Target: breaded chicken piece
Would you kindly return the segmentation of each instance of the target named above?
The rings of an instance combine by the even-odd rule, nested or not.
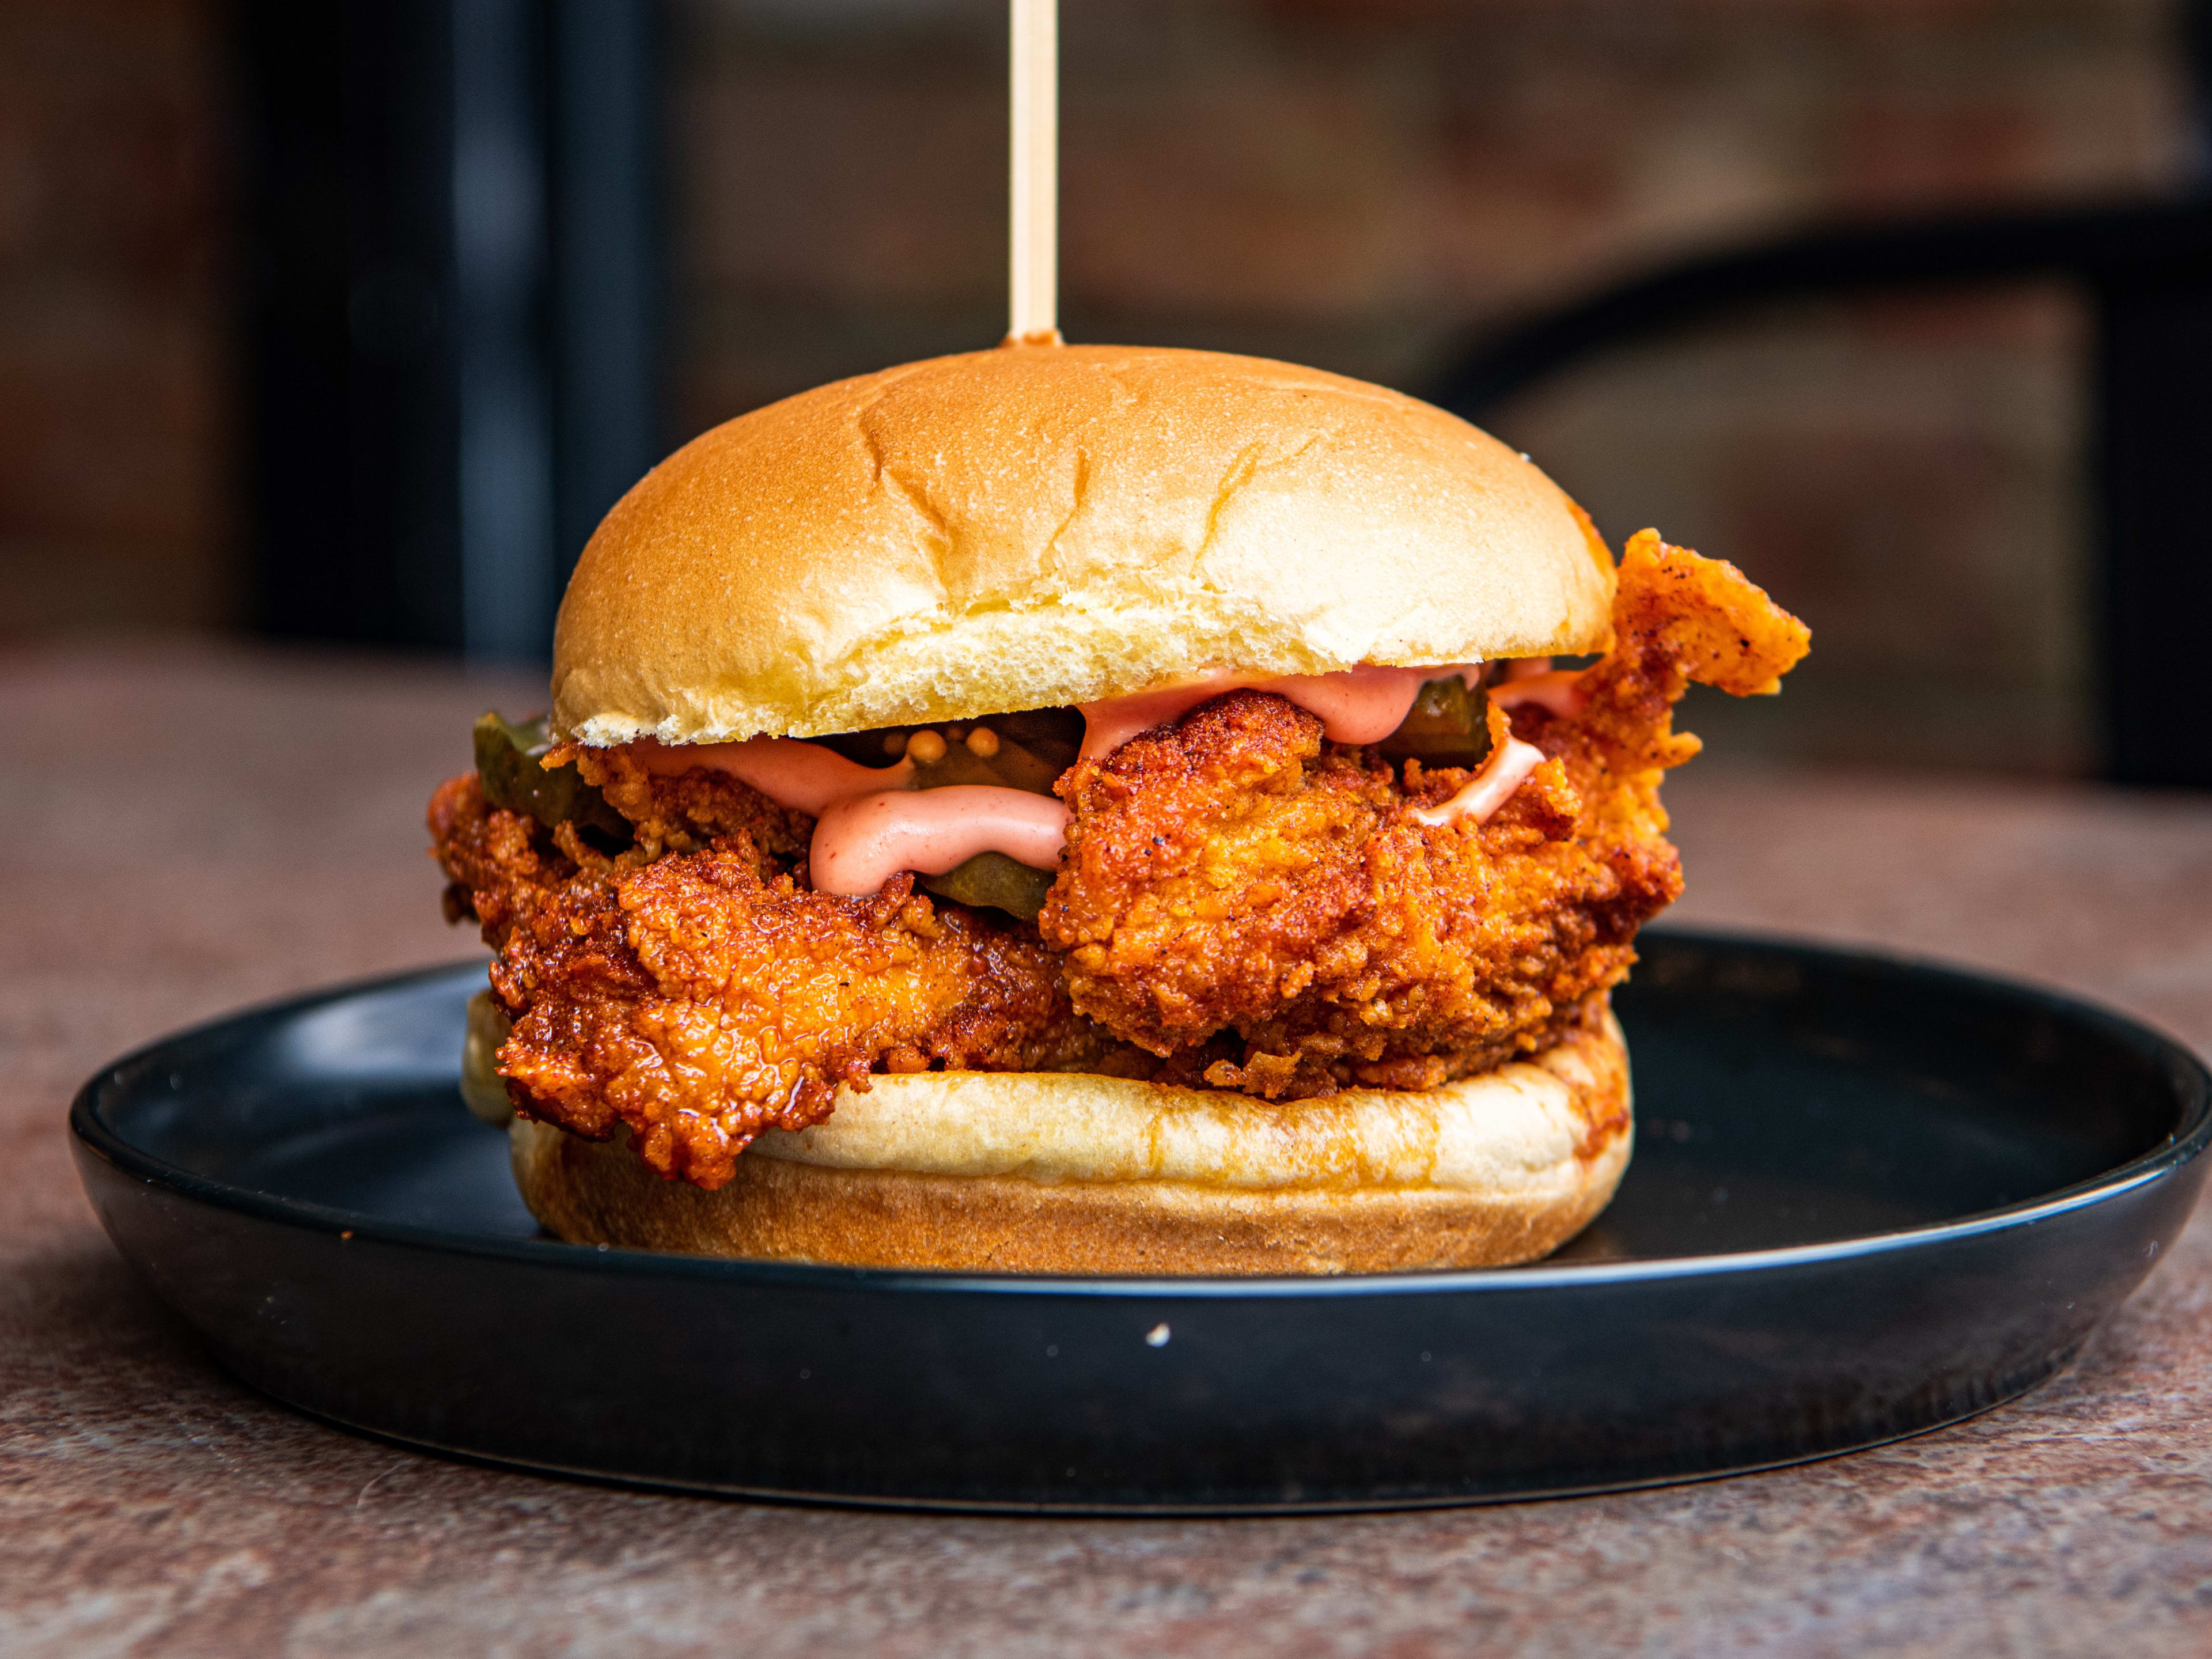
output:
[[[1470,775],[1407,763],[1401,779],[1371,751],[1324,743],[1320,720],[1275,695],[1236,691],[1073,769],[1060,787],[1075,811],[1061,872],[1038,922],[1045,942],[1065,952],[1075,1007],[1152,1054],[1174,1057],[1234,1032],[1244,1052],[1207,1066],[1207,1082],[1275,1097],[1322,1093],[1348,1084],[1425,1087],[1546,1046],[1630,968],[1636,927],[1679,895],[1682,878],[1656,792],[1662,770],[1696,753],[1696,739],[1671,733],[1672,707],[1692,678],[1742,695],[1769,690],[1805,650],[1807,632],[1730,566],[1667,546],[1648,532],[1632,542],[1621,565],[1610,652],[1580,679],[1581,708],[1565,717],[1522,704],[1512,729],[1548,757],[1488,822],[1426,826],[1414,814],[1449,797]]]
[[[593,749],[569,743],[548,754],[546,765],[572,764],[633,825],[642,860],[668,851],[694,853],[720,839],[744,835],[778,872],[786,872],[805,857],[815,822],[811,817],[780,805],[730,774],[708,767],[677,773],[658,773],[647,769],[634,755],[622,749]]]
[[[520,1109],[592,1139],[627,1125],[648,1165],[710,1189],[729,1180],[736,1157],[763,1127],[799,1128],[826,1117],[840,1082],[865,1090],[870,1070],[1129,1069],[1121,1048],[1071,1012],[1055,959],[1030,930],[1002,927],[957,906],[935,907],[902,875],[866,900],[815,893],[759,853],[742,830],[694,852],[600,857],[573,837],[486,805],[473,775],[449,781],[434,798],[429,817],[437,854],[453,884],[448,908],[477,916],[498,955],[490,972],[494,997],[515,1023],[498,1064]]]

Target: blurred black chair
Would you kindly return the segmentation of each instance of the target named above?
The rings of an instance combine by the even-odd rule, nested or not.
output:
[[[246,303],[240,321],[253,605],[262,631],[284,638],[463,653],[478,661],[543,659],[567,572],[600,515],[663,452],[659,384],[662,300],[660,0],[243,0],[232,14],[240,76]]]
[[[1595,352],[1768,301],[2059,278],[2076,283],[2093,304],[2098,330],[2089,424],[2098,537],[2094,649],[2105,775],[2125,783],[2212,787],[2212,714],[2200,675],[2212,658],[2204,631],[2212,612],[2212,201],[2190,200],[1909,221],[1822,230],[1671,266],[1470,346],[1426,395],[1478,422],[1509,398]]]

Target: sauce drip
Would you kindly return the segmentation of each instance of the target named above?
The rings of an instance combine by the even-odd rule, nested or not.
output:
[[[1545,708],[1556,717],[1565,717],[1578,710],[1585,697],[1582,685],[1583,670],[1556,670],[1510,678],[1489,689],[1492,702],[1507,709],[1530,702]]]
[[[829,808],[818,820],[810,851],[811,874],[816,890],[846,896],[872,896],[892,875],[902,870],[941,875],[981,852],[997,851],[1032,867],[1052,869],[1059,861],[1071,811],[1057,799],[1006,787],[969,785],[926,790],[881,792],[844,800]]]
[[[1480,824],[1496,813],[1546,757],[1541,749],[1509,735],[1498,745],[1476,776],[1437,807],[1414,811],[1415,820],[1429,827],[1440,827],[1469,816]]]
[[[1250,689],[1278,694],[1321,719],[1328,739],[1350,745],[1379,743],[1403,722],[1424,683],[1455,674],[1468,676],[1480,664],[1407,668],[1364,665],[1323,675],[1255,677],[1223,669],[1130,696],[1081,705],[1086,725],[1081,754],[1084,758],[1101,757],[1142,732],[1174,720],[1195,706],[1233,690]]]
[[[701,765],[728,772],[781,805],[819,818],[835,804],[859,794],[908,787],[914,763],[902,760],[890,767],[872,768],[850,760],[822,744],[781,737],[759,737],[740,742],[667,747],[647,738],[632,747],[649,771],[673,775]]]

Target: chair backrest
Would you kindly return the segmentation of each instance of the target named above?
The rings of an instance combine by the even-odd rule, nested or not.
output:
[[[2212,718],[2206,712],[2204,618],[2212,618],[2212,519],[2205,496],[2212,478],[2212,200],[2182,201],[1922,219],[1824,229],[1675,264],[1473,343],[1427,392],[1432,400],[1477,421],[1508,397],[1598,351],[1764,301],[2061,277],[2081,284],[2098,321],[2089,461],[2098,516],[2098,578],[2093,643],[2104,774],[2124,783],[2212,787]]]

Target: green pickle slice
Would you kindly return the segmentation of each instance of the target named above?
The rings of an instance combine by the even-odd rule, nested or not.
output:
[[[973,908],[996,908],[1022,921],[1034,921],[1042,909],[1057,872],[1029,866],[1000,852],[986,852],[975,855],[940,875],[921,877],[919,884],[933,894]]]
[[[1469,690],[1462,678],[1455,676],[1425,682],[1403,723],[1376,747],[1380,754],[1396,760],[1413,758],[1430,767],[1479,767],[1491,748],[1486,720],[1486,692]]]
[[[975,724],[988,726],[999,739],[997,751],[988,758],[977,756],[962,742],[950,742],[943,757],[933,763],[914,763],[913,787],[925,789],[965,785],[996,786],[1050,796],[1054,781],[1074,763],[1083,737],[1082,716],[1074,709],[1044,709],[995,716]],[[1058,873],[1023,864],[1003,853],[985,851],[939,875],[921,877],[919,884],[927,890],[970,908],[995,908],[1021,921],[1035,921]]]
[[[495,807],[534,817],[550,828],[569,821],[620,848],[633,840],[632,825],[570,766],[547,768],[539,758],[554,745],[544,717],[521,723],[509,722],[495,712],[481,716],[473,728],[477,768],[486,799]]]
[[[919,732],[933,731],[942,735],[946,724],[965,728],[988,727],[999,742],[996,750],[988,759],[975,753],[963,740],[948,738],[945,754],[934,763],[914,762],[909,787],[918,788],[973,786],[1011,787],[1043,795],[1051,795],[1054,783],[1075,762],[1085,731],[1079,710],[1053,708],[995,715],[975,720],[880,728],[811,739],[866,766],[888,768],[894,750],[886,746],[887,738],[902,746]]]
[[[942,759],[928,763],[915,762],[912,786],[919,790],[971,784],[1009,787],[1047,796],[1065,767],[1056,766],[1026,746],[1010,738],[1001,738],[997,753],[987,759],[976,755],[963,743],[949,744]]]

